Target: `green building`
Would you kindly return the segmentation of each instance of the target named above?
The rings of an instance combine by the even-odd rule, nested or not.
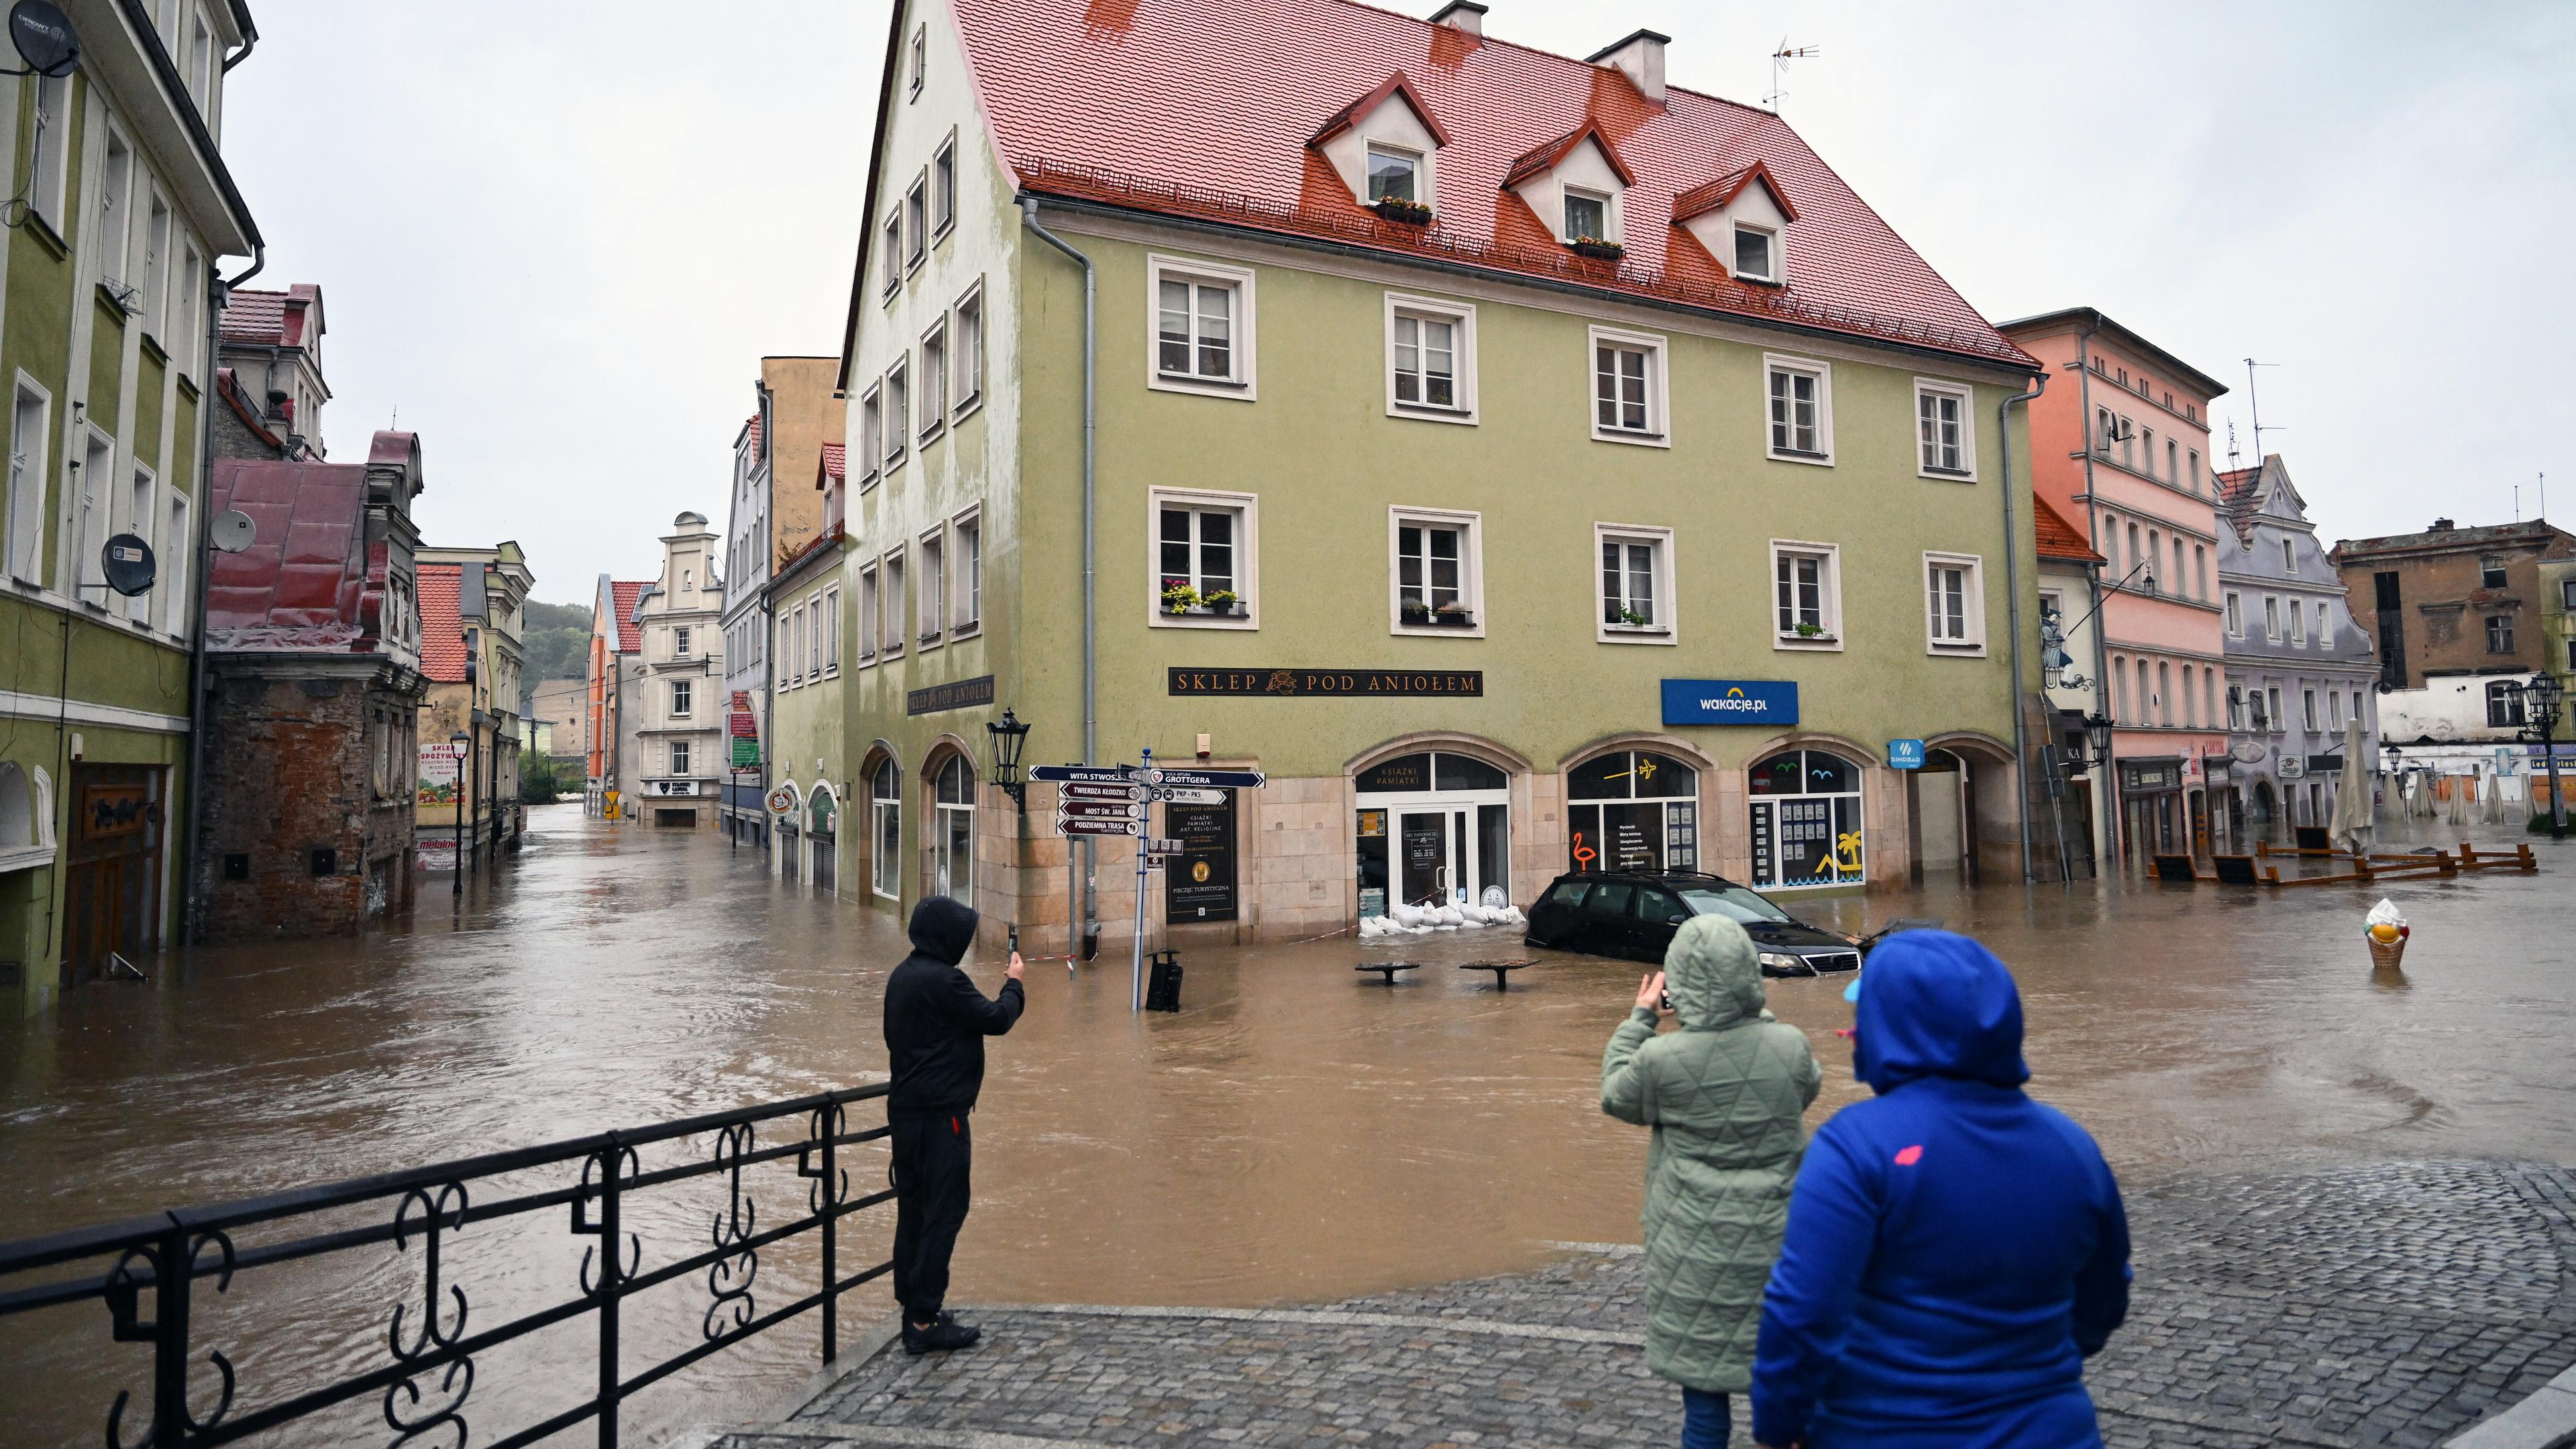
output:
[[[1266,789],[1155,810],[1155,827],[1191,848],[1153,881],[1146,916],[1187,939],[1287,939],[1336,930],[1402,902],[1506,899],[1523,907],[1567,869],[1698,868],[1771,889],[1856,889],[1935,869],[2019,870],[2013,620],[2010,587],[2034,579],[2020,394],[2037,371],[1774,116],[1667,84],[1664,37],[1642,31],[1583,61],[1487,39],[1474,3],[1422,21],[1331,0],[1234,10],[1221,28],[1076,0],[910,0],[895,15],[843,362],[849,417],[836,670],[842,749],[813,772],[865,819],[840,832],[839,891],[899,909],[941,890],[1060,943],[1076,910],[1125,936],[1135,863],[1121,840],[1069,865],[1050,786],[1030,787],[1024,812],[992,784],[988,724],[1007,706],[1029,725],[1026,761],[1159,759],[1265,771]]]
[[[14,191],[0,299],[0,375],[9,391],[9,459],[0,543],[0,855],[0,1002],[33,1013],[69,985],[115,973],[178,937],[185,877],[178,857],[189,809],[190,714],[211,368],[220,257],[252,255],[260,238],[218,151],[225,66],[256,38],[241,3],[118,4],[111,0],[62,0],[81,46],[76,66],[63,76],[19,75],[0,114],[0,150],[12,158]],[[151,586],[130,596],[108,587],[103,559],[111,538],[139,537],[156,563]]]

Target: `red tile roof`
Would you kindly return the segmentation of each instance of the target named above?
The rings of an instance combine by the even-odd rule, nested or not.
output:
[[[843,443],[823,442],[816,486],[818,490],[826,488],[830,483],[844,480],[846,476],[846,449]]]
[[[755,412],[749,419],[746,426],[746,439],[749,456],[755,460],[761,458],[763,430],[761,416]]]
[[[1372,114],[1377,106],[1392,96],[1400,96],[1439,145],[1446,146],[1450,140],[1448,133],[1419,93],[1399,71],[1366,94],[1332,114],[1311,138],[1310,144],[1319,144],[1342,132],[1358,121]]]
[[[618,653],[638,653],[641,647],[640,627],[634,617],[638,599],[652,581],[612,581],[612,606],[618,631]]]
[[[1621,72],[1340,0],[957,0],[960,30],[1001,151],[1029,191],[1538,276],[1694,306],[2032,366],[1774,114],[1673,87],[1665,104],[1650,103]],[[1306,139],[1398,73],[1452,136],[1437,158],[1436,222],[1425,230],[1384,222],[1363,208]],[[1516,163],[1589,134],[1637,177],[1623,202],[1625,259],[1615,265],[1576,258],[1538,226],[1503,181]],[[1670,223],[1674,199],[1756,164],[1797,211],[1784,287],[1737,284]]]
[[[1680,194],[1674,199],[1673,218],[1677,222],[1729,204],[1751,183],[1758,180],[1787,221],[1794,223],[1799,219],[1795,208],[1761,162],[1757,161],[1703,185]]]
[[[234,650],[365,649],[371,632],[364,611],[368,569],[363,524],[366,484],[363,466],[259,459],[216,459],[211,468],[210,500],[213,511],[240,510],[254,521],[254,543],[239,554],[213,553],[207,588],[208,647]]]
[[[2046,499],[2033,494],[2034,524],[2038,557],[2095,565],[2105,564],[2108,560],[2090,547],[2083,533],[2070,523]]]
[[[422,628],[423,673],[433,680],[453,683],[465,680],[467,659],[459,602],[461,564],[424,563],[417,566],[417,585]]]
[[[1596,118],[1586,117],[1570,132],[1530,150],[1515,158],[1504,174],[1501,185],[1508,190],[1555,167],[1587,140],[1594,142],[1612,170],[1625,186],[1637,186],[1637,178]]]
[[[318,288],[310,284],[295,284],[285,291],[233,290],[222,314],[223,340],[265,346],[310,346],[314,340],[308,333],[313,305],[320,302]]]

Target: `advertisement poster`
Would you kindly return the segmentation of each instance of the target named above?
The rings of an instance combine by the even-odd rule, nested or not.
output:
[[[457,804],[461,761],[464,747],[453,743],[437,743],[419,745],[416,804],[453,807]]]
[[[1171,861],[1166,876],[1167,920],[1173,923],[1235,920],[1238,914],[1234,791],[1211,791],[1221,798],[1214,804],[1172,802],[1166,805],[1166,831],[1185,846],[1183,852]]]
[[[423,871],[445,873],[455,870],[456,842],[451,838],[422,839],[417,846],[417,865]]]

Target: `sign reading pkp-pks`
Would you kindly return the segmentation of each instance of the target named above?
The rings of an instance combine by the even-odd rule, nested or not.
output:
[[[1795,725],[1798,721],[1798,686],[1795,681],[1666,679],[1662,681],[1662,721],[1667,725]]]

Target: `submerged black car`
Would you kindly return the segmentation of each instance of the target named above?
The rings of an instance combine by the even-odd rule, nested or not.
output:
[[[1761,894],[1717,876],[1697,874],[1570,873],[1553,882],[1528,913],[1527,944],[1661,964],[1677,928],[1694,915],[1718,913],[1738,921],[1756,945],[1762,974],[1778,978],[1858,970],[1863,950],[1851,938],[1802,923]]]

